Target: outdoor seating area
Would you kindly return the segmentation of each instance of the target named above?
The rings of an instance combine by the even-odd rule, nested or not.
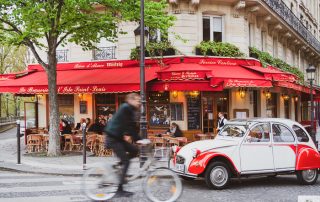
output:
[[[201,133],[189,133],[185,132],[183,133],[189,137],[172,137],[171,135],[165,134],[165,131],[161,130],[149,130],[148,133],[148,137],[153,144],[154,150],[155,155],[160,153],[161,157],[165,156],[164,151],[173,146],[183,146],[191,142],[199,140],[213,139],[216,136],[212,133],[205,134]],[[44,128],[40,129],[30,129],[26,139],[26,149],[27,153],[47,152],[48,148],[49,141],[49,137],[48,130]],[[98,134],[90,132],[86,132],[86,150],[92,153],[96,156],[112,156],[113,154],[112,150],[105,148],[105,135]],[[73,130],[71,134],[65,134],[60,136],[61,151],[66,152],[81,152],[83,149],[83,136],[81,131],[77,131]]]

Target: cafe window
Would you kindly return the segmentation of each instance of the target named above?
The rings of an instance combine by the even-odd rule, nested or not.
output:
[[[74,123],[74,95],[58,95],[57,99],[59,108],[59,114],[61,120],[62,118],[66,120],[72,124]]]
[[[149,126],[153,128],[168,128],[170,124],[171,119],[170,115],[169,94],[169,92],[149,92],[148,99],[149,106],[148,107]]]
[[[171,116],[171,120],[174,121],[183,121],[183,104],[181,103],[171,103],[170,106]]]
[[[96,112],[96,116],[102,115],[106,116],[110,114],[114,114],[116,110],[116,98],[115,94],[97,94],[96,96],[95,94]]]
[[[277,94],[275,93],[271,93],[271,96],[268,100],[267,98],[266,105],[266,113],[267,117],[272,118],[276,118],[277,116]]]
[[[220,16],[204,16],[203,19],[203,41],[209,41],[222,42],[223,40],[223,18]]]

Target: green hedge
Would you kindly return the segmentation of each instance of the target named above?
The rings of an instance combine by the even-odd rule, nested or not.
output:
[[[170,42],[166,41],[163,41],[159,42],[151,42],[147,43],[145,50],[145,56],[147,57],[151,57],[151,58],[159,56],[162,57],[168,55],[175,55],[175,49],[171,44]],[[139,50],[138,48],[134,48],[132,49],[131,50],[130,59],[135,60],[139,60]]]
[[[201,43],[196,46],[196,53],[197,55],[212,56],[234,57],[243,57],[246,55],[240,51],[239,48],[232,44],[223,42],[206,41],[202,41]]]
[[[282,70],[286,72],[292,73],[298,77],[300,82],[303,83],[304,81],[304,76],[303,72],[298,69],[299,68],[293,67],[291,66],[282,60],[277,58],[272,57],[269,53],[261,51],[254,47],[249,47],[250,56],[260,60],[263,66],[266,67],[269,63],[269,65],[277,67]]]

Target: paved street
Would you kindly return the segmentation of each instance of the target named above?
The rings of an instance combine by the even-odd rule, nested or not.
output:
[[[235,201],[291,201],[297,201],[299,195],[320,195],[320,181],[314,186],[302,186],[298,185],[294,176],[282,176],[274,179],[261,178],[257,179],[242,180],[242,182],[237,181],[233,181],[230,188],[222,191],[218,191],[208,190],[203,181],[183,182],[184,190],[182,197],[179,201],[190,202]],[[89,201],[85,196],[81,194],[80,185],[81,177],[69,177],[53,175],[44,175],[17,173],[14,172],[0,171],[0,201],[3,202],[49,202],[62,201],[78,202]],[[115,202],[136,201],[134,202],[147,201],[141,190],[140,182],[136,182],[125,188],[136,193],[133,198],[114,199]]]

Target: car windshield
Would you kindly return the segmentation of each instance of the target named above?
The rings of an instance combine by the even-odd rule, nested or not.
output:
[[[247,125],[225,125],[225,128],[224,126],[221,132],[220,130],[219,136],[223,136],[236,137],[243,137],[248,128]]]

